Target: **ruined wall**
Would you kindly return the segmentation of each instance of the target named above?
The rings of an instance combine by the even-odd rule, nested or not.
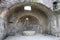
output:
[[[6,33],[5,29],[4,28],[4,21],[1,17],[0,20],[0,40],[1,40],[5,37]]]
[[[57,26],[58,30],[57,35],[60,36],[60,14],[58,14],[56,15],[57,19]]]
[[[45,14],[40,12],[39,12],[38,13],[35,11],[34,12],[27,12],[27,11],[24,11],[24,12],[22,11],[18,13],[17,13],[16,12],[14,13],[13,11],[12,14],[14,17],[12,17],[10,15],[11,19],[12,19],[13,23],[8,23],[7,27],[6,27],[6,31],[9,34],[10,33],[10,34],[15,34],[16,33],[17,29],[15,29],[18,26],[15,24],[15,21],[20,17],[24,16],[24,15],[31,15],[37,17],[37,19],[39,19],[39,22],[41,26],[43,26],[43,30],[41,29],[45,33],[45,29],[47,29],[47,30],[51,30],[53,34],[59,33],[58,32],[56,32],[56,30],[57,28],[54,29],[53,26],[50,25],[50,23],[48,23],[49,25],[48,25],[49,28],[47,29],[47,20],[49,20],[49,22],[50,22],[51,17],[50,19],[48,19],[46,18]],[[4,1],[0,4],[0,7],[6,7],[7,8],[10,7],[11,5],[14,5],[15,3],[20,3],[20,2],[23,2],[24,3],[25,2],[24,0],[6,0]],[[53,9],[53,7],[52,7],[53,5],[52,5],[52,0],[46,0],[45,2],[44,0],[37,0],[38,3],[42,3],[44,5],[49,8]],[[1,33],[2,36],[1,36],[2,38],[4,37],[2,37],[4,32]],[[3,28],[2,31],[4,30],[4,25],[3,25]],[[51,26],[52,29],[50,29],[50,26]],[[11,32],[11,29],[14,30]],[[16,14],[19,14],[19,15],[16,15]],[[1,24],[4,23],[2,22]],[[57,25],[59,26],[60,24]],[[28,2],[28,0],[26,2]],[[52,22],[54,22],[54,20]],[[45,10],[45,9],[42,9]],[[54,17],[52,18],[53,19]],[[57,17],[60,18],[60,17]],[[9,26],[9,29],[8,26]],[[10,26],[12,26],[10,27]],[[49,32],[51,32],[49,31]],[[59,5],[59,4],[58,4]],[[3,12],[4,13],[4,12]],[[51,14],[52,14],[52,13]],[[59,22],[58,22],[59,23]],[[55,26],[56,27],[56,26]],[[11,29],[10,29],[11,28]],[[22,28],[21,28],[22,29]],[[11,33],[10,32],[11,32]]]
[[[27,2],[25,3],[30,2],[35,2],[40,3],[46,6],[51,9],[53,9],[53,1],[51,0],[44,0],[46,1],[42,0],[33,0],[35,1],[31,0],[4,0],[0,3],[0,7],[11,7],[9,6],[13,5],[17,3],[21,3],[20,2],[24,3]]]

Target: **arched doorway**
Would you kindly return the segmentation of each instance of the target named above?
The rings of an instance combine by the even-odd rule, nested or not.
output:
[[[9,31],[6,32],[10,33],[9,31],[11,31],[11,33],[15,33],[15,32],[18,33],[19,32],[21,34],[24,32],[28,31],[28,34],[29,32],[31,33],[32,31],[36,33],[42,34],[41,33],[45,33],[47,27],[47,19],[48,19],[47,15],[44,14],[44,12],[41,11],[41,12],[38,11],[38,9],[35,10],[35,9],[32,9],[31,11],[26,11],[26,10],[23,10],[23,7],[22,7],[22,10],[19,11],[19,13],[15,13],[16,11],[13,13],[8,17],[9,20],[7,22],[8,23],[8,26],[7,29],[9,29]],[[12,28],[11,30],[10,28]],[[12,29],[15,28],[15,29]],[[15,30],[13,31],[13,30]],[[16,31],[14,32],[14,31]],[[13,31],[13,32],[12,31]]]
[[[0,14],[3,15],[3,18],[7,20],[6,23],[7,21],[7,27],[6,27],[7,29],[7,33],[10,34],[12,33],[13,35],[16,31],[17,32],[18,29],[16,29],[17,25],[16,26],[16,22],[21,16],[22,18],[21,19],[25,17],[25,15],[28,15],[34,16],[30,18],[34,19],[38,18],[36,19],[40,20],[36,22],[38,23],[39,22],[40,27],[43,27],[41,28],[43,34],[44,32],[45,34],[46,29],[47,30],[50,32],[50,29],[47,29],[48,25],[49,24],[48,21],[48,19],[49,21],[48,16],[50,16],[50,13],[48,13],[52,11],[45,6],[41,4],[37,3],[22,3],[24,4],[19,4],[11,6],[5,14],[4,16],[3,14],[5,13]],[[24,6],[31,6],[32,10],[30,11],[28,11],[24,10]],[[22,27],[24,25],[23,23]],[[35,17],[37,18],[33,18],[34,17]],[[31,16],[27,16],[29,17]],[[43,9],[44,9],[44,10],[43,11]],[[27,17],[27,19],[28,19],[28,18]],[[23,21],[24,23],[24,20]],[[28,24],[29,24],[29,23],[28,22]],[[32,29],[32,28],[31,27],[31,29]],[[22,32],[21,31],[21,33],[22,33]],[[40,31],[40,32],[41,32],[41,31]]]

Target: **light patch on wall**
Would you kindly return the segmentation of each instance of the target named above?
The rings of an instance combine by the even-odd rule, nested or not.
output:
[[[31,6],[24,6],[24,10],[28,10],[31,11]]]
[[[3,18],[6,16],[8,10],[4,10],[1,14],[0,17]]]

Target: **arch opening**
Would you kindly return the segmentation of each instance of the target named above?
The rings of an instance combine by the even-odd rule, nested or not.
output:
[[[48,15],[51,15],[49,14],[50,10],[46,7],[44,5],[36,3],[34,4],[34,3],[27,3],[27,4],[22,4],[22,5],[20,4],[15,5],[9,8],[8,13],[7,12],[5,16],[6,16],[6,20],[7,20],[7,34],[12,35],[12,34],[15,34],[15,32],[17,33],[18,29],[17,27],[19,23],[17,23],[17,21],[19,18],[21,18],[23,25],[22,26],[25,26],[25,24],[26,22],[25,22],[25,19],[26,19],[26,21],[29,20],[32,22],[31,24],[32,24],[32,27],[33,25],[37,25],[38,27],[37,27],[36,29],[37,30],[37,28],[39,28],[39,26],[42,27],[40,28],[40,32],[39,31],[36,31],[36,33],[39,32],[39,33],[45,33],[46,30],[47,30],[47,27],[48,27],[48,22],[47,21],[48,21]],[[28,5],[31,6],[32,10],[29,11],[28,10],[26,11],[26,10],[24,10],[24,6]],[[22,34],[22,31],[21,30],[24,30],[25,29],[19,28],[20,31],[20,34]],[[26,30],[29,30],[29,27],[27,27],[27,28],[25,27],[26,28]],[[30,22],[27,23],[26,25],[28,24],[29,26]],[[35,21],[37,24],[34,24]],[[46,10],[43,10],[43,9],[46,9]],[[33,28],[31,28],[31,31]],[[30,17],[32,17],[30,18]],[[35,17],[37,17],[35,18]],[[36,20],[34,21],[34,20]],[[7,15],[7,16],[6,15]],[[5,17],[4,18],[5,18]],[[26,18],[25,17],[26,17]],[[37,18],[37,19],[36,19]],[[30,19],[31,19],[31,20]],[[33,21],[32,21],[33,20]],[[25,23],[24,23],[25,22]],[[16,23],[17,23],[17,24]],[[27,29],[28,28],[28,29]],[[12,30],[12,31],[11,31]]]
[[[29,32],[33,33],[34,31],[34,34],[41,33],[42,33],[41,30],[42,32],[41,26],[39,24],[39,20],[33,16],[27,15],[24,16],[20,18],[19,19],[17,23],[18,28],[19,27],[22,27],[22,29],[21,29],[23,34],[25,34],[26,36],[27,32]]]

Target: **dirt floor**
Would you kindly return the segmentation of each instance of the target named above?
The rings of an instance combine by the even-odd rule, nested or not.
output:
[[[45,35],[39,34],[39,35],[27,36],[23,36],[19,35],[11,36],[8,37],[4,40],[60,40],[60,38],[58,37],[51,36],[49,35]]]

